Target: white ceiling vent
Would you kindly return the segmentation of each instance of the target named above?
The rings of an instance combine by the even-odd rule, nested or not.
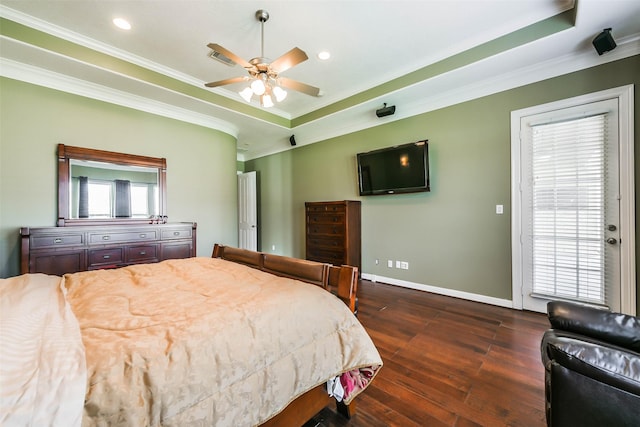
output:
[[[208,56],[213,59],[217,60],[229,66],[233,66],[236,64],[231,59],[219,52],[215,50],[211,50],[211,51]]]

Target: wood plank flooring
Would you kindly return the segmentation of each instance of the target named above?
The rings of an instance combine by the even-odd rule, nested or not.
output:
[[[359,318],[374,341],[384,361],[384,367],[368,389],[357,398],[357,414],[348,422],[335,413],[334,408],[326,408],[304,427],[363,426],[454,426],[458,427],[481,426],[544,426],[544,369],[540,360],[539,344],[543,333],[549,326],[545,315],[531,312],[513,310],[384,284],[362,281],[359,286]]]

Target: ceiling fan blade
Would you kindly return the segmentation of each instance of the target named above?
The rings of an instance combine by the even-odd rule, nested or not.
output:
[[[210,88],[215,87],[246,81],[248,79],[245,77],[234,77],[236,78],[231,78],[214,82],[206,83],[205,86]]]
[[[315,87],[295,80],[289,79],[285,77],[278,77],[278,82],[281,86],[300,92],[304,93],[311,96],[319,96],[320,89]]]
[[[298,48],[295,47],[272,62],[269,66],[272,71],[276,73],[280,73],[285,71],[302,62],[307,60],[308,58],[305,52]]]
[[[206,46],[220,53],[230,59],[237,64],[243,67],[243,68],[250,69],[254,68],[254,66],[245,60],[241,58],[235,54],[219,45],[214,43],[210,43]]]

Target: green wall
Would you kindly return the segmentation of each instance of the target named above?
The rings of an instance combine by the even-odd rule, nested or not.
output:
[[[362,269],[364,273],[502,299],[511,300],[511,288],[510,113],[514,110],[628,84],[635,84],[635,122],[639,117],[640,55],[441,109],[278,154],[246,162],[245,171],[258,171],[260,195],[260,239],[262,250],[269,251],[276,244],[276,252],[304,257],[304,201],[353,199],[362,201]],[[355,153],[429,138],[431,177],[431,192],[405,195],[358,197]],[[409,270],[387,269],[386,260],[409,261]],[[640,152],[636,148],[636,189],[640,189]],[[504,215],[495,215],[496,204],[504,204]],[[635,131],[635,145],[639,146],[640,131]],[[637,207],[640,199],[636,194]]]
[[[18,228],[24,226],[54,226],[57,218],[57,143],[167,159],[167,210],[170,222],[191,221],[197,222],[197,254],[203,256],[210,256],[214,242],[237,245],[236,141],[234,137],[215,130],[115,105],[0,77],[0,224],[0,277],[9,277],[19,273],[19,245]]]

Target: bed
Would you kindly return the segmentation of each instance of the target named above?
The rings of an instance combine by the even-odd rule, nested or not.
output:
[[[355,315],[356,305],[357,268],[338,266],[216,245],[211,258],[200,257],[54,276],[33,273],[3,280],[0,289],[2,316],[1,382],[1,425],[164,426],[209,426],[301,425],[330,402],[327,386],[342,400],[340,406],[347,416],[353,412],[354,398],[368,386],[383,364],[375,346]]]

